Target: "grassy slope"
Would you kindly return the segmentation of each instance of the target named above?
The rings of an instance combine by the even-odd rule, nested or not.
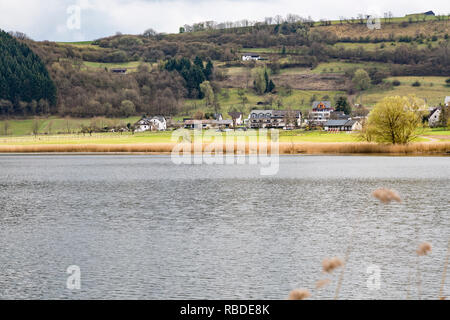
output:
[[[445,81],[448,77],[392,77],[387,79],[387,81],[392,81],[396,79],[401,82],[401,86],[394,87],[390,90],[386,90],[372,89],[360,94],[356,100],[357,103],[361,103],[365,105],[374,105],[384,97],[387,96],[405,96],[413,94],[420,98],[424,99],[430,106],[437,105],[444,102],[444,97],[450,95],[450,88],[446,86]],[[422,85],[419,87],[413,87],[412,83],[418,80]]]

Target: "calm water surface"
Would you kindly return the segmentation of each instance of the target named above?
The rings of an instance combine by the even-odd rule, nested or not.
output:
[[[281,158],[280,171],[275,177],[261,177],[258,166],[240,165],[175,165],[166,156],[23,156],[7,155],[0,158],[0,298],[104,299],[284,299],[292,288],[310,288],[314,298],[333,299],[338,274],[327,276],[333,281],[329,286],[315,291],[315,281],[326,278],[321,271],[321,262],[325,257],[343,256],[350,242],[352,228],[356,229],[340,298],[351,299],[405,299],[408,293],[413,298],[419,297],[416,283],[418,270],[421,276],[422,298],[438,298],[447,243],[450,235],[450,159],[445,157],[286,156]],[[395,188],[403,199],[402,203],[382,205],[369,195],[379,187]],[[82,290],[72,292],[66,288],[66,268],[77,264],[81,269]],[[381,289],[371,291],[367,286],[367,267],[374,265],[380,268]],[[430,241],[434,247],[431,255],[416,260],[415,249],[421,241]],[[450,296],[450,278],[444,292]]]

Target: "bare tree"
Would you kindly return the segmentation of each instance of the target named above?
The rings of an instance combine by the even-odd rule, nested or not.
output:
[[[70,118],[68,117],[66,117],[66,124],[65,122],[66,126],[66,130],[69,135],[71,132],[71,127]]]
[[[5,120],[4,123],[4,135],[7,136],[9,132],[10,124],[8,120]]]
[[[37,136],[39,132],[40,122],[39,118],[37,117],[35,117],[32,124],[32,132],[35,137]]]
[[[283,23],[283,17],[280,15],[276,15],[274,19],[274,20],[276,24],[280,24]]]

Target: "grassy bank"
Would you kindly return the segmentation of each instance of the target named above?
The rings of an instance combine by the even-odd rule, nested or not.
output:
[[[450,155],[450,142],[426,143],[414,143],[406,145],[389,145],[359,142],[349,143],[292,143],[280,142],[278,146],[273,148],[269,143],[267,149],[269,153],[280,154],[385,154],[408,155]],[[170,153],[175,149],[176,143],[153,143],[151,144],[92,144],[60,145],[0,145],[0,153]],[[246,154],[260,152],[261,145],[248,143],[246,144],[237,143],[231,144],[212,144],[203,143],[201,149],[203,153],[223,153]],[[178,149],[190,153],[200,151],[199,147],[195,148],[193,144],[184,144]]]

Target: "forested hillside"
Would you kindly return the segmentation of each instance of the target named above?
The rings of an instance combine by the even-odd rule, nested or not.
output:
[[[13,114],[18,116],[28,114],[55,113],[57,110],[56,88],[47,71],[46,67],[39,57],[24,43],[18,41],[6,32],[0,30],[0,114]]]

